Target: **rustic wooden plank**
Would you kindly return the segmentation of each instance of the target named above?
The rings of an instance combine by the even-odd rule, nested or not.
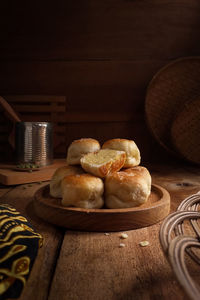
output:
[[[66,123],[99,122],[126,122],[134,120],[141,121],[141,115],[134,114],[134,112],[130,111],[123,112],[117,111],[96,111],[93,107],[93,111],[72,111],[64,112],[62,107],[55,105],[56,106],[40,105],[13,105],[13,107],[16,111],[20,113],[21,118],[23,118],[23,121],[28,121],[32,120],[37,119],[38,121],[51,120],[55,123],[62,123],[62,124]],[[5,124],[0,124],[1,128],[5,127]],[[39,112],[41,114],[35,114]],[[51,116],[54,114],[54,117]]]
[[[9,96],[4,96],[4,97],[10,104],[13,108],[13,109],[21,114],[26,113],[36,113],[40,112],[51,113],[57,114],[55,113],[65,112],[66,101],[66,97],[62,96],[42,95],[10,95],[12,96],[7,95]],[[53,107],[51,106],[54,105]]]
[[[46,223],[39,219],[34,213],[32,205],[33,196],[35,192],[43,184],[39,184],[35,184],[18,186],[14,188],[0,198],[0,203],[6,203],[10,204],[16,208],[21,214],[28,218],[28,219],[34,227],[36,231],[42,235],[44,239],[43,246],[39,250],[38,255],[35,261],[31,274],[19,300],[36,300],[43,300],[47,299],[48,294],[48,290],[50,286],[51,281],[51,277],[53,272],[57,257],[58,252],[62,238],[62,230],[61,230]]]
[[[0,185],[0,199],[2,197],[12,189],[12,187],[8,187],[3,185]]]
[[[159,58],[163,58],[176,57],[189,55],[197,55],[200,51],[200,45],[195,42],[199,36],[199,2],[195,0],[158,0],[144,1],[138,0],[132,1],[114,0],[92,1],[86,0],[84,1],[79,0],[75,1],[64,1],[58,6],[44,3],[36,4],[31,7],[31,14],[26,3],[19,8],[17,4],[13,2],[12,11],[6,3],[1,4],[0,23],[1,28],[7,28],[6,32],[2,32],[0,38],[0,55],[1,59],[32,59],[37,60],[58,59],[68,60],[77,59],[121,59],[125,57],[128,59]],[[35,15],[37,15],[37,22],[35,22]]]
[[[111,233],[108,236],[103,233],[92,233],[84,232],[66,231],[56,269],[50,291],[49,300],[57,299],[62,300],[67,299],[71,300],[86,299],[90,300],[97,299],[97,300],[124,299],[130,300],[135,299],[149,300],[150,299],[188,299],[183,290],[177,283],[175,276],[165,258],[160,246],[158,235],[161,222],[156,225],[136,230],[127,231],[128,237],[126,240],[121,240],[119,232]],[[176,165],[166,166],[155,165],[150,168],[154,182],[165,186],[171,194],[172,210],[174,210],[176,205],[187,196],[200,190],[200,171],[196,168],[190,169],[181,167]],[[149,241],[149,246],[145,247],[141,247],[139,243],[145,240]],[[119,243],[125,243],[124,249],[119,247]]]
[[[15,164],[0,164],[0,183],[4,184],[5,185],[15,185],[20,184],[37,182],[46,181],[50,180],[56,169],[64,165],[66,165],[66,160],[54,159],[53,163],[44,167],[42,167],[37,170],[32,172],[27,172],[15,170],[16,166]]]
[[[90,300],[95,299],[99,300],[103,299],[107,300],[114,299],[125,299],[129,300],[138,299],[146,300],[161,297],[161,299],[182,299],[184,293],[180,287],[176,283],[175,277],[170,268],[167,264],[160,248],[159,242],[156,238],[158,235],[158,227],[152,225],[151,231],[146,228],[132,231],[127,231],[128,237],[126,241],[120,239],[120,233],[112,233],[107,237],[103,233],[67,232],[63,241],[61,254],[59,258],[55,276],[52,283],[50,293],[49,300],[53,300],[56,297],[61,300],[67,299],[71,300],[86,299]],[[139,244],[143,240],[149,240],[150,246],[142,248]],[[119,247],[120,243],[125,243],[124,249]]]
[[[125,60],[119,61],[74,61],[70,62],[66,61],[38,61],[34,62],[30,61],[1,61],[0,76],[0,94],[5,95],[10,93],[15,94],[29,94],[54,94],[59,93],[67,96],[67,110],[73,109],[74,105],[79,105],[79,98],[82,93],[82,98],[87,95],[92,91],[93,96],[101,93],[104,105],[109,105],[110,96],[113,100],[123,99],[126,107],[126,101],[131,101],[133,109],[136,101],[141,104],[141,99],[144,99],[144,91],[148,83],[155,73],[155,72],[171,60],[146,60],[130,61]],[[93,97],[93,107],[97,108],[103,105]],[[83,102],[81,107],[87,109],[87,102]],[[113,108],[115,107],[115,102],[110,101]],[[76,100],[76,94],[79,95]],[[114,92],[114,97],[111,96]],[[119,96],[117,96],[119,91]]]
[[[97,139],[102,144],[107,140],[113,138],[126,138],[134,140],[138,146],[141,152],[142,162],[147,161],[148,162],[154,161],[154,159],[165,159],[168,157],[163,155],[166,153],[162,151],[154,141],[146,127],[145,120],[141,119],[139,124],[136,117],[136,121],[128,122],[96,122],[92,123],[88,122],[82,123],[68,123],[66,126],[66,139],[65,144],[67,148],[72,141],[79,138],[84,137],[91,137]]]
[[[134,122],[138,122],[143,121],[143,116],[141,115],[134,115],[134,113],[130,112],[123,113],[117,112],[103,112],[105,113],[95,111],[91,112],[87,112],[71,111],[72,112],[61,113],[57,116],[56,114],[55,118],[54,122],[58,123],[58,127],[61,132],[64,128],[65,124],[72,123],[88,123],[93,122],[91,123],[106,122],[108,123],[113,122],[132,122],[134,119]],[[36,120],[39,121],[51,121],[52,117],[49,115],[43,113],[43,114],[28,113],[27,115],[25,111],[21,116],[22,118],[23,116],[23,121],[30,121],[32,117],[32,121]],[[60,127],[64,127],[61,130]],[[3,126],[2,129],[3,131]]]
[[[20,105],[16,104],[12,106],[15,110],[20,112],[21,113],[25,112],[30,113],[30,112],[33,113],[43,112],[47,113],[52,112],[52,106],[48,105],[40,105],[42,104],[32,105],[29,104],[25,105]],[[61,106],[55,106],[54,109],[56,113],[61,112],[63,112],[63,107]]]
[[[176,210],[181,201],[188,196],[197,192],[200,191],[200,170],[198,167],[182,161],[179,165],[175,164],[174,168],[170,165],[165,165],[155,164],[152,166],[148,165],[150,170],[153,175],[153,181],[167,189],[170,193],[172,197],[172,201],[171,208],[172,211]]]
[[[7,101],[12,103],[19,102],[25,102],[25,103],[29,102],[50,103],[55,102],[61,104],[65,104],[66,100],[66,98],[65,96],[49,95],[3,95],[3,96]]]
[[[53,119],[54,120],[54,118],[52,118],[52,112],[47,114],[45,112],[41,113],[37,113],[35,112],[31,113],[23,112],[25,113],[21,113],[21,117],[24,122],[27,121],[34,121],[43,122],[41,121],[52,122]],[[53,123],[57,122],[59,126],[64,126],[66,122],[65,118],[65,114],[60,112],[58,117],[56,113],[55,121]]]
[[[133,112],[128,112],[124,113],[120,112],[103,112],[95,111],[87,112],[72,111],[64,113],[60,117],[60,121],[67,123],[87,123],[93,122],[91,123],[104,122],[108,122],[106,123],[115,122],[131,122],[133,119],[139,123],[141,121],[142,117],[141,115],[136,115],[135,116]]]
[[[25,122],[33,121],[33,122],[35,121],[40,122],[44,121],[47,122],[51,122],[51,114],[47,114],[43,113],[42,114],[36,113],[29,113],[23,112],[25,113],[21,113],[21,119]]]

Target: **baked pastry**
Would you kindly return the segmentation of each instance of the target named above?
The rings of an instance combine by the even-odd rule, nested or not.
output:
[[[92,174],[103,178],[104,177],[110,173],[120,170],[124,165],[126,159],[126,155],[124,151],[121,151],[109,149],[102,149],[97,152],[91,153],[89,153],[83,156],[80,161],[81,163],[82,168],[87,172]]]
[[[104,185],[102,179],[99,178],[89,174],[82,174],[80,175],[71,175],[64,177],[61,184],[62,190],[62,199],[61,201],[62,205],[67,206],[73,206],[81,208],[101,208],[104,204],[103,195],[104,189]]]
[[[80,164],[80,160],[83,155],[88,153],[93,152],[100,150],[100,145],[98,141],[94,139],[90,138],[84,138],[76,140],[75,140],[72,142],[68,148],[67,155],[67,159],[66,157],[67,162],[69,165],[73,165]]]
[[[54,173],[51,179],[50,184],[50,195],[53,197],[57,198],[61,198],[62,197],[61,184],[62,179],[66,176],[71,175],[80,174],[84,173],[84,172],[81,167],[75,166],[64,166],[59,168],[54,172]]]
[[[105,201],[106,207],[111,208],[128,208],[138,206],[146,202],[150,194],[151,190],[151,176],[149,172],[146,168],[141,166],[139,166],[129,169],[124,169],[123,171],[115,172],[107,176],[105,180]]]
[[[102,145],[102,149],[106,149],[106,148],[118,150],[127,152],[126,153],[126,161],[124,165],[125,168],[132,167],[139,165],[141,160],[140,152],[135,142],[132,140],[116,138],[115,139],[111,139],[107,141]]]
[[[126,173],[131,174],[138,174],[138,175],[143,177],[146,181],[149,189],[151,189],[152,179],[150,173],[147,168],[140,166],[135,166],[137,167],[128,168],[124,171],[126,171]]]

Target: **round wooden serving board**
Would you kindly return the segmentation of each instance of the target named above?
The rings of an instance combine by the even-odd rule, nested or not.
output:
[[[135,229],[152,225],[158,222],[168,215],[170,210],[170,195],[165,189],[157,185],[152,185],[152,190],[148,200],[146,203],[138,207],[133,208],[115,209],[108,209],[104,208],[100,209],[87,209],[71,207],[66,207],[61,204],[61,199],[57,199],[50,196],[49,191],[49,184],[37,190],[34,197],[34,205],[35,213],[41,218],[52,224],[74,230],[92,231],[96,231],[100,232],[105,231],[118,231]]]

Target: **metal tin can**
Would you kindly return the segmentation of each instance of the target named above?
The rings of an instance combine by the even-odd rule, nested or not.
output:
[[[44,166],[49,165],[53,163],[53,124],[49,122],[17,122],[15,132],[15,139],[16,161],[18,164],[23,163],[33,163],[39,166]]]

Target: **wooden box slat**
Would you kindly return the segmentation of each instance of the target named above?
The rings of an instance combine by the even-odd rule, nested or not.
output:
[[[24,105],[16,104],[18,105],[13,105],[13,107],[15,110],[21,112],[19,113],[26,112],[33,112],[31,113],[38,112],[43,112],[48,113],[48,112],[52,114],[52,113],[59,112],[63,112],[64,108],[63,106],[56,106],[58,105],[53,106],[53,110],[51,105],[42,105],[37,103],[37,105]]]
[[[46,102],[53,103],[61,103],[65,104],[66,100],[66,98],[65,96],[43,95],[7,95],[5,96],[4,96],[8,102],[14,103],[19,102],[23,102],[28,103],[33,102],[42,103]]]

